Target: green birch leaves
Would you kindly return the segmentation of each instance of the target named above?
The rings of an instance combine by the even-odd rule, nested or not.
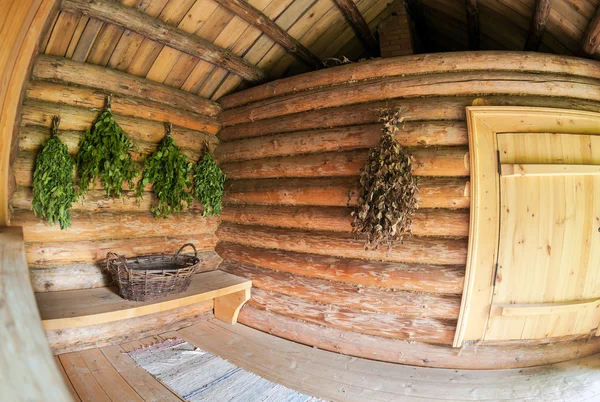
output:
[[[354,234],[362,234],[366,236],[365,249],[376,249],[381,245],[386,245],[390,250],[394,241],[398,240],[402,241],[403,236],[411,234],[412,216],[418,207],[417,200],[418,191],[417,180],[412,174],[411,168],[412,162],[411,156],[405,153],[394,137],[403,121],[399,111],[393,112],[388,109],[382,109],[378,119],[384,123],[383,134],[379,142],[370,152],[366,163],[360,171],[360,187],[357,207],[352,214],[354,218],[352,225]]]
[[[78,184],[80,193],[84,194],[95,182],[99,178],[108,196],[114,195],[121,196],[124,182],[128,184],[130,188],[134,188],[133,180],[139,173],[139,167],[132,159],[131,152],[135,147],[134,143],[129,139],[115,121],[110,108],[111,97],[107,96],[107,109],[94,121],[91,131],[87,131],[81,142],[78,157],[79,177]]]
[[[194,169],[194,192],[195,198],[203,205],[203,216],[221,215],[221,202],[223,194],[225,175],[221,170],[218,165],[209,152],[208,147],[203,157],[196,165]]]
[[[151,210],[155,217],[160,217],[164,218],[173,213],[178,213],[182,211],[186,202],[188,209],[192,201],[190,191],[192,184],[190,180],[190,173],[192,166],[187,156],[183,154],[170,135],[171,125],[167,122],[166,127],[167,135],[162,142],[160,147],[150,158],[146,159],[141,180],[138,182],[137,195],[142,196],[144,188],[147,184],[152,184],[157,200],[152,207]]]
[[[74,177],[75,163],[68,153],[67,146],[61,142],[57,134],[60,118],[55,115],[52,119],[52,135],[37,157],[33,177],[33,198],[31,208],[37,216],[45,217],[50,224],[59,223],[62,230],[72,225],[70,210],[72,203],[76,201],[76,191],[74,187]]]

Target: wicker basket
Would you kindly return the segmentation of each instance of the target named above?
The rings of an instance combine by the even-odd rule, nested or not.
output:
[[[187,290],[193,276],[198,270],[200,263],[195,246],[188,242],[180,248],[174,256],[161,255],[141,256],[127,259],[112,252],[107,253],[107,269],[111,274],[114,282],[118,283],[119,293],[124,299],[134,301],[149,301],[184,292]],[[194,251],[194,256],[181,254],[182,250],[190,245]]]

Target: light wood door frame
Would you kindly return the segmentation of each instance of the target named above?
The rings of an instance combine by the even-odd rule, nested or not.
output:
[[[465,281],[456,333],[453,346],[458,348],[467,340],[481,340],[484,336],[491,308],[500,229],[500,169],[498,155],[497,134],[505,132],[583,134],[600,135],[600,113],[565,109],[522,107],[507,107],[475,106],[466,108],[469,142],[471,176],[470,180],[471,196],[469,239]]]

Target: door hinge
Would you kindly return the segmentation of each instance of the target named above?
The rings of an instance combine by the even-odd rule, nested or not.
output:
[[[499,267],[498,263],[496,263],[494,272],[493,281],[493,285],[495,288],[497,279],[498,273],[498,267]]]
[[[497,164],[498,174],[501,175],[501,167],[500,152],[501,151],[497,150]]]

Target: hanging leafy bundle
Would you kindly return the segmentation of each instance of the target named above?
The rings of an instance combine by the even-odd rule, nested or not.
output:
[[[354,219],[352,224],[354,233],[366,235],[365,249],[376,249],[381,245],[387,245],[390,250],[395,240],[402,240],[404,235],[410,235],[411,231],[413,213],[418,208],[417,199],[418,190],[416,178],[412,176],[411,167],[412,161],[410,156],[405,153],[394,137],[402,122],[399,111],[393,112],[387,108],[380,111],[379,120],[384,123],[383,134],[378,144],[371,150],[367,161],[361,170],[360,177],[360,191],[358,201],[358,205],[352,215]]]
[[[116,122],[111,111],[111,96],[107,96],[106,109],[94,122],[91,130],[86,132],[81,142],[78,157],[79,176],[78,185],[81,193],[85,193],[94,182],[99,178],[108,196],[114,195],[121,196],[124,183],[129,183],[130,189],[134,187],[133,179],[140,173],[137,165],[132,159],[131,152],[135,147],[134,143],[128,138]]]
[[[61,119],[57,116],[52,116],[52,135],[40,153],[37,157],[33,177],[33,198],[31,208],[37,216],[47,218],[50,224],[59,223],[62,230],[71,226],[71,218],[70,209],[72,204],[76,199],[76,192],[74,186],[74,175],[75,163],[69,155],[66,145],[62,143],[58,135],[58,126]]]
[[[221,203],[224,187],[225,175],[220,168],[217,163],[211,155],[207,147],[203,157],[195,166],[193,175],[194,181],[194,192],[195,198],[203,205],[203,216],[221,215]]]
[[[161,217],[165,218],[172,213],[178,213],[182,211],[186,202],[188,209],[192,200],[189,191],[192,185],[189,176],[192,166],[187,156],[181,152],[171,136],[171,123],[166,123],[166,135],[159,148],[150,158],[146,159],[141,180],[138,182],[137,195],[142,196],[144,188],[147,184],[152,184],[157,200],[151,209],[155,217]]]

